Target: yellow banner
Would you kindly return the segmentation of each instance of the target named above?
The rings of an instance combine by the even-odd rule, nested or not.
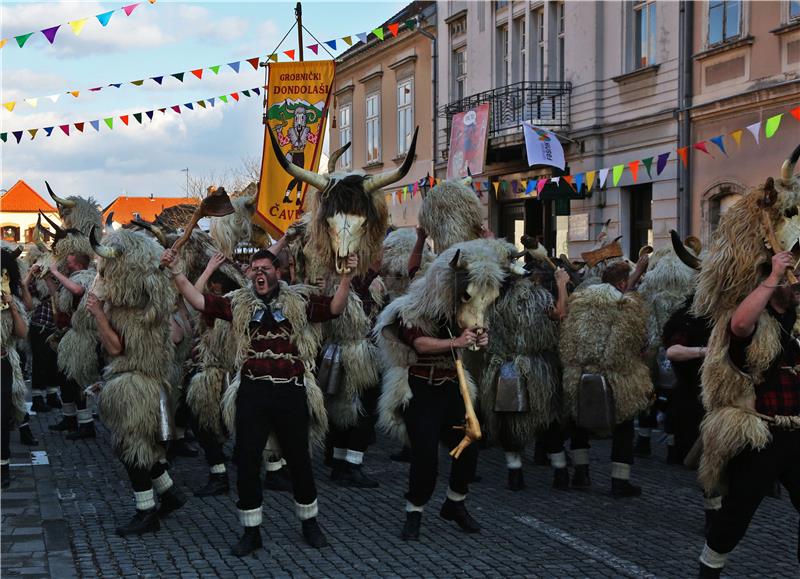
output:
[[[285,157],[293,163],[308,170],[317,171],[321,154],[334,71],[334,61],[306,61],[302,62],[270,63],[267,105],[267,123],[265,130],[257,208],[255,221],[274,238],[280,238],[288,227],[302,216],[308,185],[294,179],[282,169],[275,157],[267,130],[272,130]]]

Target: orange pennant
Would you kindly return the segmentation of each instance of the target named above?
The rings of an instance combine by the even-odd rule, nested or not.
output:
[[[397,37],[399,30],[399,23],[396,23],[392,24],[388,24],[387,27],[390,31],[394,37]]]
[[[69,94],[76,98],[79,96],[80,91],[69,91]]]
[[[677,152],[683,163],[684,167],[687,167],[688,163],[688,146],[686,147],[679,148],[678,147]]]
[[[637,181],[638,172],[640,160],[636,160],[636,161],[631,162],[628,164],[631,174],[632,174],[633,182],[636,183]]]
[[[561,178],[569,184],[571,188],[575,189],[573,182],[573,176],[569,175],[565,175]]]

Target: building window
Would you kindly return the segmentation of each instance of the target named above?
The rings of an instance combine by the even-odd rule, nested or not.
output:
[[[633,7],[634,15],[634,69],[647,67],[655,64],[656,40],[656,5],[653,0],[635,2]]]
[[[509,3],[508,0],[496,0],[495,4],[496,10],[500,11],[499,10],[506,7]]]
[[[653,244],[653,236],[651,212],[652,202],[652,184],[646,184],[630,187],[628,189],[630,204],[630,220],[631,260],[635,262],[638,258],[639,251],[642,247]]]
[[[519,52],[521,57],[517,66],[518,68],[517,80],[522,81],[526,79],[528,68],[528,52],[526,28],[526,19],[523,17],[515,20],[516,33],[517,49],[514,53]]]
[[[708,45],[713,45],[728,41],[739,36],[741,31],[741,0],[709,0],[708,27]]]
[[[789,19],[791,20],[796,19],[800,19],[800,0],[790,0],[789,5]]]
[[[408,79],[401,82],[397,85],[397,156],[403,155],[408,151],[413,135],[414,129],[413,106],[414,95],[413,90],[413,79]]]
[[[9,242],[19,242],[20,237],[20,228],[17,226],[11,225],[7,225],[2,227],[2,240]]]
[[[451,37],[454,37],[462,35],[466,33],[466,17],[460,18],[450,24],[450,33]]]
[[[466,95],[467,66],[466,57],[466,48],[461,48],[453,52],[453,94],[454,100],[458,100],[463,99]]]
[[[351,104],[343,105],[339,110],[339,145],[343,146],[352,140],[352,108]],[[349,148],[340,158],[340,162],[343,169],[352,167],[352,148]]]
[[[545,21],[543,8],[535,12],[536,32],[537,56],[536,65],[538,69],[538,74],[536,76],[539,81],[544,81],[545,77],[544,73],[545,69]]]
[[[498,86],[505,86],[509,84],[510,74],[510,62],[509,31],[508,26],[503,26],[498,29],[498,36],[499,48],[498,52],[501,58],[500,66],[498,68],[498,72],[499,76],[498,81]]]
[[[380,162],[381,158],[381,136],[380,113],[380,93],[375,93],[367,96],[366,101],[366,158],[367,164]]]
[[[558,45],[558,61],[559,81],[564,81],[565,77],[565,3],[560,1],[557,5]]]

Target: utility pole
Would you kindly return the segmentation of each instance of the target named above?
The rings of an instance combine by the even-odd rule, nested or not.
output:
[[[182,169],[181,172],[185,172],[186,176],[186,196],[188,199],[189,195],[189,167]]]
[[[295,8],[295,13],[297,25],[298,37],[298,61],[304,61],[303,52],[302,27],[302,9],[301,2],[298,1]]]

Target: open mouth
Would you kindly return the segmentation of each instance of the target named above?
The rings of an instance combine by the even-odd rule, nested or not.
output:
[[[255,286],[257,290],[266,290],[268,287],[268,282],[266,276],[262,274],[260,274],[255,277],[254,282]]]
[[[346,274],[351,272],[350,268],[347,267],[347,256],[342,257],[342,256],[337,255],[335,259],[335,266],[337,274]]]

